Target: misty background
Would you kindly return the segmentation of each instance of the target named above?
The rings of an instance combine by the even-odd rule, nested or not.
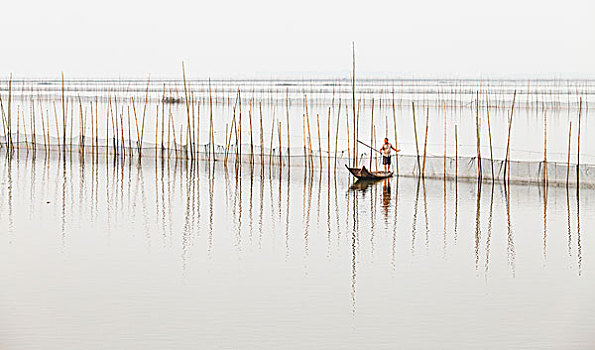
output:
[[[57,78],[62,71],[69,78],[86,77],[134,78],[139,77],[181,77],[181,61],[186,61],[189,76],[197,78],[333,78],[349,76],[351,65],[351,43],[355,41],[358,77],[417,78],[595,78],[595,60],[595,4],[587,0],[570,0],[562,2],[536,1],[487,1],[453,0],[329,2],[307,0],[286,2],[265,0],[245,1],[206,1],[190,2],[175,0],[158,2],[57,0],[53,1],[10,1],[3,4],[1,25],[3,53],[0,57],[0,77],[5,78],[12,72],[16,78]]]

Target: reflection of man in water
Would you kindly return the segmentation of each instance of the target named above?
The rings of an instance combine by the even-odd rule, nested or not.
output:
[[[399,152],[401,150],[396,149],[391,143],[390,145],[388,138],[384,138],[384,144],[382,145],[380,149],[380,153],[382,154],[382,164],[383,162],[385,172],[386,172],[390,171],[391,159],[391,151],[394,150],[395,152]]]
[[[390,206],[391,196],[391,192],[390,181],[389,179],[385,179],[384,181],[383,179],[383,186],[382,203],[382,207],[384,210],[385,217],[388,217],[388,211]]]

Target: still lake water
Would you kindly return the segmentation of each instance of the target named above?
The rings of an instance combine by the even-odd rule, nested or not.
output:
[[[594,256],[595,190],[521,185],[484,182],[425,180],[395,177],[385,182],[354,184],[345,171],[333,173],[243,164],[239,170],[201,162],[195,168],[182,161],[152,160],[122,162],[81,160],[76,153],[65,158],[22,153],[9,159],[4,152],[0,161],[0,349],[357,349],[432,348],[455,349],[588,349],[595,346]]]

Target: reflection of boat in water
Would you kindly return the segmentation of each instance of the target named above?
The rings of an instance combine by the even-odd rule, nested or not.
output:
[[[372,180],[378,180],[393,177],[393,171],[385,172],[387,171],[370,171],[364,166],[361,168],[351,168],[346,165],[346,167],[353,176],[359,179]]]
[[[372,186],[379,182],[375,179],[372,180],[368,179],[359,179],[353,183],[350,187],[351,190],[366,191]]]

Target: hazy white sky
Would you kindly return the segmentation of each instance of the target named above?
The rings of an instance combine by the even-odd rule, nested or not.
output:
[[[351,42],[355,40],[358,76],[417,77],[595,77],[595,5],[593,0],[539,1],[507,0],[495,1],[461,0],[379,1],[335,2],[316,0],[281,1],[263,0],[183,1],[175,0],[146,2],[122,0],[85,1],[63,0],[44,1],[8,0],[2,4],[0,74],[4,78],[12,71],[17,77],[57,77],[62,70],[67,77],[147,77],[177,77],[181,75],[181,60],[185,61],[191,77],[263,77],[335,77],[348,75],[351,62]]]

